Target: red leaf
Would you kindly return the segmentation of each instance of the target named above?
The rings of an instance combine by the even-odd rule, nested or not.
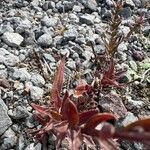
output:
[[[88,111],[84,112],[83,112],[79,114],[79,124],[81,125],[87,122],[89,119],[90,118],[94,115],[98,113],[99,111],[95,109],[91,110]]]
[[[62,115],[63,119],[67,119],[67,121],[68,121],[70,126],[73,127],[75,127],[79,122],[79,116],[77,108],[75,104],[68,98],[66,99],[68,100],[66,100],[62,109]]]
[[[62,115],[55,111],[50,111],[50,113],[53,119],[59,121],[63,120],[62,119]]]
[[[46,112],[47,110],[48,109],[44,107],[33,103],[31,103],[31,106],[42,115],[50,116],[48,115],[50,114]]]
[[[61,104],[60,97],[59,99],[61,91],[63,84],[64,76],[65,62],[65,56],[61,61],[58,67],[58,69],[55,76],[51,92],[51,98],[53,102],[54,100],[54,104],[56,108],[60,108]]]
[[[114,72],[115,64],[113,59],[111,59],[108,70],[104,73],[104,76],[110,79],[114,78]]]
[[[103,113],[101,114],[97,114],[91,117],[86,123],[83,129],[84,132],[85,130],[85,134],[88,130],[89,132],[91,129],[95,129],[96,126],[101,123],[107,121],[112,120],[116,120],[116,118],[113,114],[107,113]]]
[[[126,126],[124,129],[126,131],[134,130],[134,128],[139,127],[143,128],[145,132],[146,131],[149,131],[150,133],[150,118],[146,118],[146,119],[139,120],[132,123]]]

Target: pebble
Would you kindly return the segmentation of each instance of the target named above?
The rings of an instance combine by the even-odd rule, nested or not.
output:
[[[0,135],[2,135],[8,128],[12,123],[11,119],[10,118],[7,113],[8,109],[6,105],[2,99],[0,97],[0,115],[1,113],[0,117],[0,121],[1,119],[0,124]]]
[[[33,101],[40,100],[42,99],[44,92],[44,90],[39,87],[35,86],[32,86],[30,89],[30,94],[31,98]]]
[[[16,120],[22,119],[28,117],[29,116],[29,112],[27,111],[26,107],[21,106],[17,106],[14,110],[9,110],[8,113],[10,117]]]
[[[93,25],[94,24],[94,20],[95,16],[88,14],[83,14],[85,15],[81,15],[79,18],[81,23],[89,25]]]
[[[50,34],[46,33],[42,35],[38,38],[37,42],[40,46],[45,47],[49,47],[52,43],[52,38]]]
[[[128,112],[126,116],[122,122],[122,125],[125,126],[126,126],[131,123],[138,120],[138,119],[133,113],[129,112]]]
[[[1,150],[7,150],[12,148],[16,145],[17,141],[17,136],[16,136],[14,131],[10,128],[0,137],[3,139],[2,145],[0,147]]]
[[[45,81],[43,77],[39,74],[33,74],[31,77],[31,82],[36,86],[42,87],[45,83]]]
[[[0,55],[1,53],[0,58],[0,63],[5,64],[7,66],[14,66],[18,63],[19,63],[20,60],[19,60],[18,56],[15,55],[11,53],[5,49],[4,48],[0,48]]]
[[[15,79],[19,79],[21,81],[29,81],[31,77],[32,76],[28,73],[27,68],[18,68],[20,69],[15,68],[14,70],[13,77]]]
[[[24,39],[21,35],[17,33],[6,32],[2,35],[4,36],[2,37],[4,42],[10,46],[14,47],[19,46],[20,46],[20,45],[23,41]]]
[[[97,5],[98,5],[96,1],[97,0],[80,0],[83,5],[87,8],[93,11],[96,11],[97,9]]]
[[[57,25],[58,21],[58,19],[56,18],[50,18],[47,16],[45,16],[41,21],[42,24],[48,27],[55,27]]]

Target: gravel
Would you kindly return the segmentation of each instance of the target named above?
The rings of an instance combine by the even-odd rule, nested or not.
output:
[[[34,141],[30,140],[27,131],[32,129],[37,126],[35,121],[32,117],[33,113],[33,108],[29,105],[33,102],[41,104],[45,103],[52,87],[53,78],[57,64],[61,57],[62,56],[66,55],[67,59],[66,64],[66,77],[71,76],[75,72],[82,71],[81,76],[86,78],[88,83],[92,82],[92,77],[94,57],[93,51],[89,43],[92,42],[95,51],[100,58],[105,51],[104,43],[102,38],[107,31],[108,21],[110,21],[112,15],[111,10],[114,5],[114,0],[108,0],[104,1],[100,0],[76,0],[72,1],[66,0],[54,0],[50,1],[46,0],[7,0],[3,1],[0,1],[0,114],[1,112],[0,121],[0,149],[3,150],[41,150],[41,144]],[[117,80],[121,83],[127,83],[135,79],[137,80],[138,85],[130,83],[131,89],[126,88],[122,89],[126,96],[125,101],[121,101],[122,108],[124,108],[123,120],[122,125],[125,125],[137,119],[142,113],[142,116],[150,116],[150,112],[146,106],[150,106],[148,98],[147,86],[149,79],[148,71],[142,80],[143,75],[149,68],[149,42],[148,37],[150,33],[150,21],[143,25],[142,30],[143,34],[136,33],[132,35],[128,42],[124,42],[119,46],[117,55],[115,57],[119,67],[116,69],[122,69],[125,65],[129,69],[127,74]],[[143,15],[149,18],[150,10],[149,12],[148,0],[125,0],[123,9],[120,13],[123,19],[119,30],[120,35],[127,35],[130,26],[133,22],[134,18],[139,15]],[[103,103],[110,109],[110,104],[116,107],[115,98],[113,102],[110,98],[111,103],[103,99]],[[142,67],[145,59],[148,59],[146,67]],[[135,147],[133,145],[127,148],[131,149]],[[135,112],[140,109],[140,114]],[[54,148],[54,143],[49,146]],[[129,112],[126,115],[126,107]],[[112,112],[116,112],[117,110],[112,109]],[[121,115],[121,109],[118,109]],[[71,78],[71,83],[74,82]]]

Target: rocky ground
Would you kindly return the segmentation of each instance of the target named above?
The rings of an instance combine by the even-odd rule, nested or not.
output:
[[[66,54],[68,58],[66,64],[66,76],[72,75],[75,70],[79,70],[79,65],[85,76],[90,82],[91,62],[91,58],[93,58],[92,48],[87,43],[91,41],[95,44],[94,46],[96,53],[102,53],[104,49],[102,45],[101,37],[103,33],[111,14],[110,10],[113,4],[113,0],[40,0],[1,0],[0,3],[0,95],[1,93],[0,102],[0,150],[41,150],[41,143],[35,144],[35,141],[30,137],[28,133],[37,126],[32,117],[33,115],[33,110],[29,103],[33,102],[44,103],[48,97],[51,88],[53,76],[58,62],[61,57]],[[126,66],[128,71],[125,77],[128,81],[137,80],[122,91],[122,100],[128,111],[128,113],[121,123],[126,124],[138,118],[142,118],[150,115],[150,40],[150,21],[149,18],[147,22],[142,28],[141,33],[132,35],[128,42],[120,45],[116,58],[119,62],[116,67],[120,68]],[[150,17],[150,4],[149,0],[124,0],[125,4],[121,14],[123,18],[123,22],[120,29],[124,33],[128,32],[129,28],[126,24],[132,22],[135,16],[141,15],[145,15],[146,18]],[[142,146],[136,144],[132,144],[132,147],[126,143],[124,145],[124,149],[142,150]],[[50,149],[55,149],[53,146],[53,140],[49,140],[52,142]]]

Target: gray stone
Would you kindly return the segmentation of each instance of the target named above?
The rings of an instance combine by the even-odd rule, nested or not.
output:
[[[9,110],[8,112],[9,116],[13,117],[12,118],[17,120],[25,118],[29,116],[29,113],[26,108],[21,106],[17,106],[17,107],[13,109],[15,110]]]
[[[0,100],[0,115],[1,113],[0,118],[0,135],[2,135],[12,123],[12,122],[7,113],[8,109],[3,100],[1,98]]]
[[[145,1],[143,0],[133,0],[134,3],[136,7],[142,7],[142,1]]]
[[[125,0],[125,4],[126,4],[133,8],[134,6],[135,8],[135,5],[133,1],[134,0]]]
[[[68,61],[67,62],[67,66],[68,68],[73,70],[76,69],[76,65],[75,61],[71,60],[70,60]]]
[[[50,18],[47,16],[45,16],[41,21],[42,24],[48,27],[55,27],[56,26],[58,22],[58,18]]]
[[[1,146],[0,147],[1,150],[7,150],[12,148],[16,145],[17,141],[17,136],[16,136],[14,131],[10,128],[4,133],[4,136],[3,134],[1,138],[3,139],[3,142]]]
[[[134,115],[133,113],[129,112],[128,112],[126,116],[122,122],[122,125],[125,126],[126,126],[131,123],[138,120],[139,119],[135,116]]]
[[[66,12],[67,11],[71,11],[73,9],[74,3],[70,1],[71,2],[67,1],[63,1],[64,11]]]
[[[24,39],[21,35],[17,33],[6,32],[4,33],[2,38],[4,42],[8,45],[13,47],[20,46],[20,45],[23,41]]]
[[[74,40],[77,38],[78,34],[78,33],[75,27],[73,26],[69,26],[68,31],[67,29],[64,33],[64,39],[68,41],[69,39],[69,41]]]
[[[10,24],[5,25],[1,24],[0,29],[0,35],[6,32],[14,32],[14,31]]]
[[[36,144],[32,143],[26,147],[25,150],[41,150],[42,149],[42,145],[39,143],[35,145]]]
[[[25,141],[24,143],[25,140],[23,136],[24,135],[19,135],[17,146],[17,149],[19,150],[23,150],[25,145]]]
[[[7,78],[7,73],[8,75],[7,70],[8,69],[0,69],[0,78],[5,79]]]
[[[15,70],[13,74],[13,78],[18,79],[21,81],[29,81],[31,77],[32,76],[28,73],[27,68],[18,68],[20,69],[15,68]]]
[[[39,37],[37,41],[40,46],[47,47],[51,45],[52,43],[52,38],[50,34],[45,33],[44,35],[43,33],[43,35]]]
[[[0,48],[0,63],[2,63],[6,65],[7,66],[13,66],[17,64],[18,62],[19,64],[19,58],[5,49],[4,48]]]
[[[31,99],[35,101],[38,100],[42,99],[44,91],[42,91],[44,90],[36,86],[32,86],[30,89],[30,93]]]
[[[45,83],[45,81],[43,77],[39,74],[33,74],[31,77],[31,81],[35,86],[39,86],[40,87],[44,85]]]
[[[51,54],[45,53],[44,54],[45,59],[51,62],[55,62],[55,59]]]
[[[127,7],[123,8],[123,9],[120,14],[121,14],[121,16],[127,19],[131,17],[132,13],[132,11],[130,7]]]
[[[125,97],[127,98],[128,103],[130,107],[131,108],[135,109],[135,108],[139,109],[143,107],[144,107],[144,102],[142,101],[137,100],[133,100],[130,96]]]
[[[16,32],[21,33],[26,31],[26,30],[31,28],[32,27],[32,23],[26,18],[22,20],[16,29]]]
[[[82,8],[81,6],[75,5],[73,7],[73,12],[81,12]]]
[[[93,10],[91,11],[96,11],[97,9],[97,4],[96,0],[80,0],[81,3],[87,8]]]
[[[94,24],[94,20],[95,16],[88,14],[83,14],[85,15],[81,15],[79,19],[80,19],[80,22],[88,25],[93,25]]]

